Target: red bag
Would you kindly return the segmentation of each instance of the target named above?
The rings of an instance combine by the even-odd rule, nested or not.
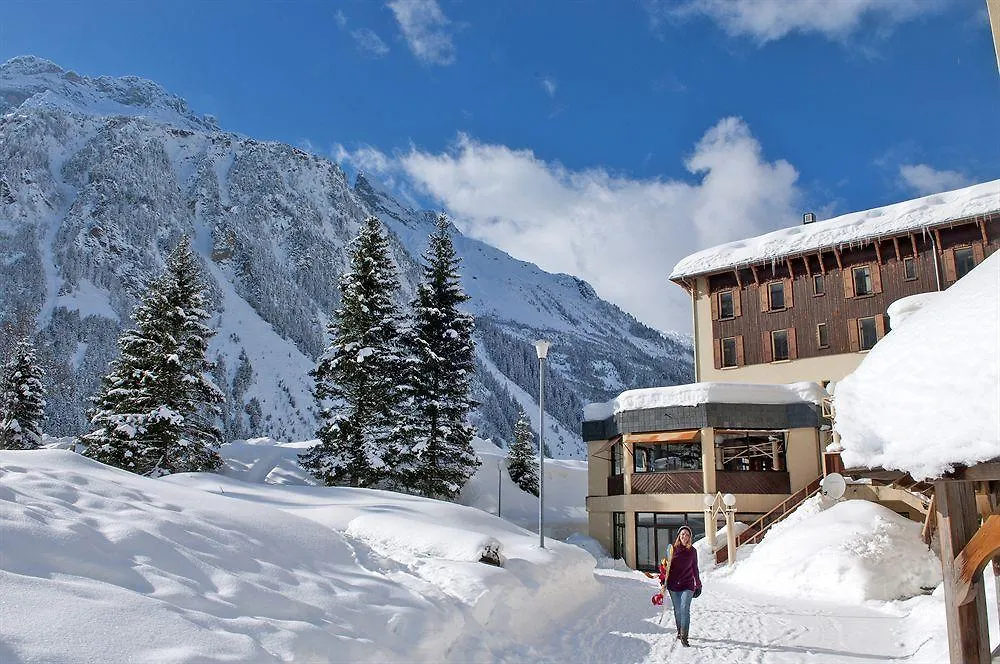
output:
[[[651,596],[651,601],[653,605],[660,606],[663,604],[664,597],[663,593],[658,593]]]

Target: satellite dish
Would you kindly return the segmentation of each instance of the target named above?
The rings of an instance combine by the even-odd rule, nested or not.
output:
[[[824,477],[820,485],[820,491],[824,497],[834,500],[840,499],[844,494],[846,490],[846,481],[844,477],[837,473],[830,473]]]

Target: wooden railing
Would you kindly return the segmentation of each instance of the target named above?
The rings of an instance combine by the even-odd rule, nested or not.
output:
[[[624,495],[624,475],[614,475],[608,477],[607,486],[607,495],[611,496]]]
[[[804,501],[819,491],[823,476],[821,475],[785,500],[752,524],[743,532],[736,536],[736,549],[745,544],[754,544],[760,541],[769,528],[784,518]],[[716,553],[716,564],[728,559],[728,545],[723,545]]]
[[[780,471],[716,471],[716,483],[717,491],[722,493],[745,494],[790,494],[790,477],[788,472]]]
[[[644,472],[631,474],[631,494],[656,494],[660,493],[675,494],[703,493],[703,475],[701,470],[696,471]]]

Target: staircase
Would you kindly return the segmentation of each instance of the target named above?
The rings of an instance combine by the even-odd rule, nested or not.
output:
[[[803,488],[796,492],[752,524],[736,537],[736,549],[745,544],[755,544],[759,542],[770,528],[783,519],[804,501],[818,492],[824,475],[820,475]],[[723,545],[715,554],[717,565],[728,559],[728,545]]]

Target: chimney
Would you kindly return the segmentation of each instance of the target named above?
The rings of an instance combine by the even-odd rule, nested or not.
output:
[[[806,224],[815,223],[816,219],[815,213],[811,212],[807,212],[803,214],[802,223]]]

